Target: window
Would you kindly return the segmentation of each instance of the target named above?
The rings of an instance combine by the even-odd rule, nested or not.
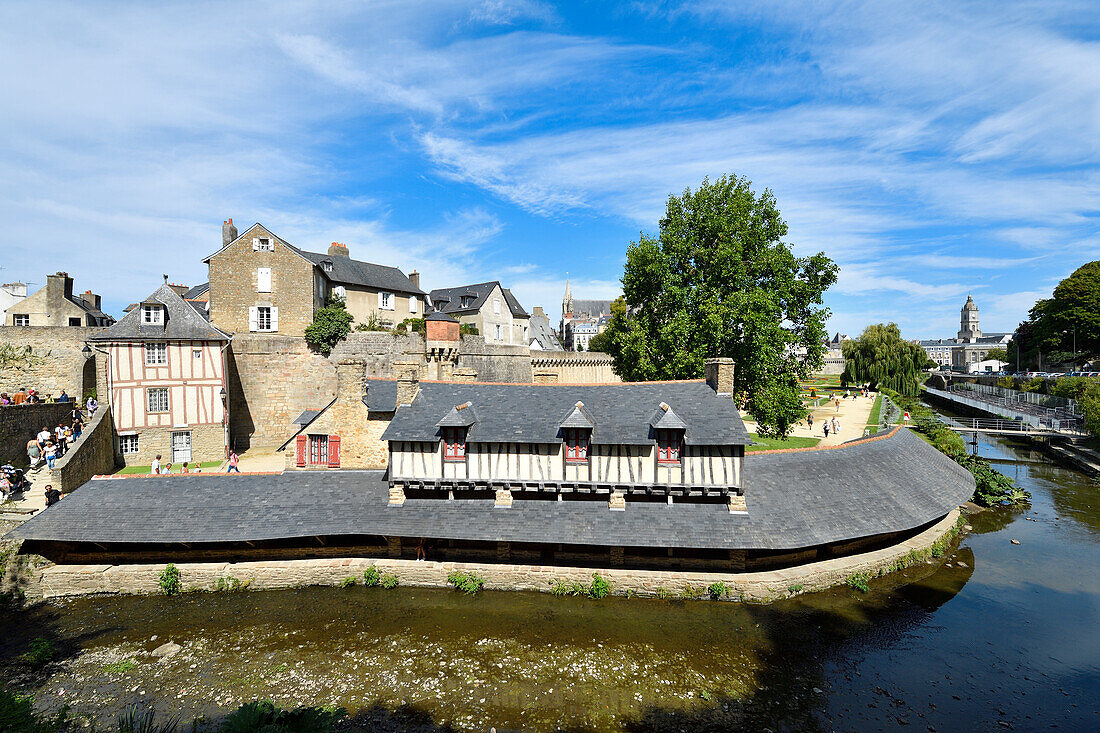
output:
[[[309,435],[309,463],[316,465],[327,465],[328,461],[329,447],[327,435]]]
[[[167,345],[163,343],[147,343],[144,345],[145,361],[145,365],[167,365]]]
[[[271,268],[257,268],[257,291],[260,292],[267,293],[271,292],[271,285],[272,279],[271,272]]]
[[[30,321],[29,314],[13,314],[13,326],[30,326]]]
[[[156,325],[163,324],[163,310],[160,306],[150,305],[142,305],[142,323],[146,325]]]
[[[500,315],[501,311],[501,303],[499,298],[494,299],[494,306],[493,310],[495,315]]]
[[[81,326],[81,318],[77,317],[70,317],[68,320],[68,325],[71,327],[77,327]]]
[[[566,461],[570,463],[583,463],[587,462],[588,439],[588,431],[581,429],[565,429],[564,434],[566,450]]]
[[[456,427],[443,428],[444,450],[444,459],[460,461],[465,459],[466,452],[465,437],[465,429]]]
[[[131,455],[139,452],[139,436],[136,434],[131,434],[127,435],[119,435],[119,449],[121,454],[126,455]]]
[[[333,287],[332,292],[333,296],[342,299],[346,299],[346,288],[341,285]]]
[[[273,252],[274,250],[273,242],[270,238],[262,237],[253,238],[253,251],[266,251]]]
[[[392,293],[382,292],[379,295],[379,309],[394,310],[394,297]]]
[[[503,329],[502,325],[498,324],[495,327],[495,337],[497,341],[503,340]]]
[[[250,331],[278,331],[278,308],[271,306],[258,306],[249,308],[249,327]]]
[[[202,349],[193,349],[193,358],[197,359],[201,359],[202,357]]]
[[[418,302],[417,297],[413,296],[409,298],[409,314],[416,314],[418,311]]]
[[[169,409],[169,392],[168,388],[147,388],[147,413],[167,412]]]
[[[658,451],[658,463],[667,464],[680,464],[681,440],[681,435],[679,431],[669,430],[658,430],[656,432]]]

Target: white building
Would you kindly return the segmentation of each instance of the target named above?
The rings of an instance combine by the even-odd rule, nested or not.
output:
[[[8,309],[26,298],[27,294],[27,284],[20,282],[8,283],[0,285],[0,322],[7,322],[2,317]]]
[[[918,341],[919,345],[925,350],[929,358],[941,368],[963,371],[975,371],[972,367],[984,361],[991,349],[1004,347],[1011,339],[1012,333],[982,333],[979,323],[979,309],[969,294],[960,314],[960,328],[955,339],[933,339]]]

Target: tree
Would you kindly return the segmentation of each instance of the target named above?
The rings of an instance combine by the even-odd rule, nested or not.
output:
[[[1089,380],[1089,384],[1078,399],[1078,407],[1084,416],[1085,427],[1093,436],[1100,436],[1100,380]]]
[[[800,397],[800,382],[823,364],[826,336],[824,325],[830,311],[821,305],[824,291],[836,281],[838,267],[822,253],[798,259],[781,239],[788,233],[770,189],[756,195],[747,179],[729,175],[712,182],[706,178],[697,190],[670,197],[656,238],[643,233],[628,248],[623,280],[624,300],[613,307],[606,339],[600,346],[613,356],[616,372],[626,381],[701,378],[707,357],[731,357],[736,365],[734,389],[746,397],[747,407],[757,421],[760,435],[783,437],[805,413]]]
[[[1076,351],[1079,360],[1100,353],[1100,261],[1093,261],[1080,267],[1055,287],[1052,298],[1037,301],[1029,313],[1030,331],[1030,344],[1036,352],[1041,351],[1045,362],[1052,363],[1071,360]],[[1030,351],[1020,338],[1025,355]],[[1018,330],[1017,337],[1022,336]]]
[[[1008,351],[1004,348],[992,348],[987,354],[985,358],[988,360],[994,360],[1002,362],[1008,362]]]
[[[346,309],[344,300],[336,296],[332,296],[326,306],[316,311],[314,320],[305,330],[305,337],[308,344],[319,351],[322,355],[328,356],[336,344],[345,339],[351,330],[352,316]]]
[[[857,340],[843,342],[842,348],[846,363],[841,379],[846,383],[868,383],[889,388],[907,397],[919,395],[924,369],[935,366],[921,346],[903,339],[897,324],[889,323],[868,326]]]

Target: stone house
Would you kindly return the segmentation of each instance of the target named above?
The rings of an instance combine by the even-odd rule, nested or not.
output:
[[[429,295],[434,310],[447,314],[462,323],[476,327],[487,343],[493,344],[529,346],[530,328],[530,317],[512,293],[497,281],[492,281],[465,286],[432,290]]]
[[[392,327],[407,318],[423,317],[426,304],[425,293],[419,288],[417,272],[407,276],[396,268],[351,259],[346,245],[334,242],[324,254],[305,251],[291,245],[257,222],[240,236],[231,219],[223,223],[223,247],[203,261],[209,265],[208,291],[195,297],[206,296],[211,323],[228,332],[274,333],[301,336],[313,320],[315,312],[326,304],[331,296],[342,297],[357,325],[372,321]]]
[[[115,323],[115,319],[101,311],[101,297],[89,290],[79,295],[73,293],[73,280],[66,272],[58,272],[48,276],[46,285],[7,309],[4,324],[10,326],[60,327],[108,326]]]
[[[529,345],[532,351],[563,351],[558,335],[552,327],[548,317],[541,306],[534,306],[529,321]]]
[[[107,355],[107,384],[117,440],[116,452],[127,465],[148,465],[157,454],[174,463],[220,460],[225,457],[228,437],[228,393],[226,379],[226,351],[230,342],[230,336],[208,322],[203,313],[181,297],[175,289],[165,283],[115,324],[89,338],[96,350]]]

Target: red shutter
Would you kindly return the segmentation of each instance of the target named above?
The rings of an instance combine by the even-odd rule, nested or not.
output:
[[[340,436],[334,435],[329,436],[328,445],[328,466],[334,468],[340,467],[340,444],[341,440]]]
[[[296,441],[296,465],[303,468],[306,464],[307,454],[307,437],[304,435],[298,435]]]

